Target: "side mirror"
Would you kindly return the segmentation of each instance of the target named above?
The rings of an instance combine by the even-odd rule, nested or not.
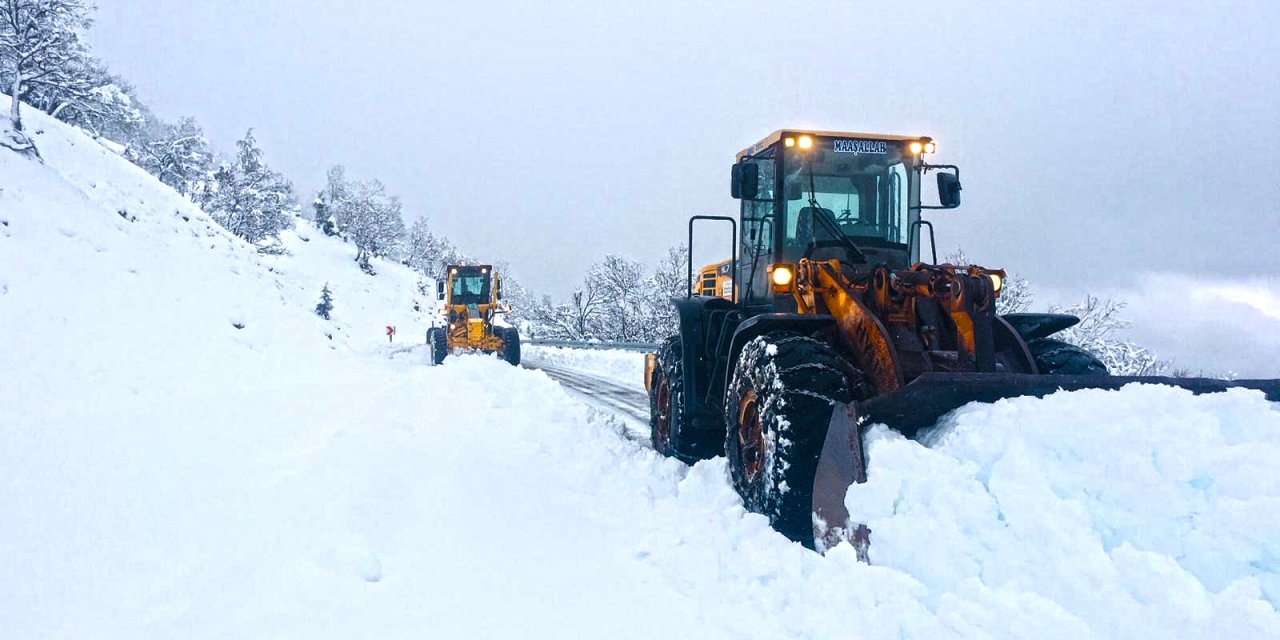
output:
[[[759,189],[759,166],[753,163],[741,163],[733,165],[731,173],[731,196],[735,199],[742,199],[751,200],[757,197]]]
[[[438,280],[436,284],[437,284],[437,300],[442,301],[445,299],[445,282],[442,280]]]
[[[502,282],[501,278],[495,278],[495,295],[498,300],[502,300]]]
[[[937,179],[939,202],[943,208],[955,208],[961,205],[961,185],[957,174],[945,173],[937,173]]]

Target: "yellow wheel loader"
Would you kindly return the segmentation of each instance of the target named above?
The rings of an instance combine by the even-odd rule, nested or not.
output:
[[[948,412],[967,403],[1088,388],[1114,389],[1133,382],[1175,385],[1201,394],[1238,386],[1261,389],[1271,401],[1280,401],[1280,380],[1224,380],[1151,377],[1112,377],[1096,356],[1050,336],[1080,321],[1069,314],[995,313],[1006,272],[972,265],[937,264],[931,224],[920,217],[923,210],[956,208],[960,203],[959,168],[926,161],[936,148],[930,137],[781,129],[739,153],[731,173],[731,196],[741,202],[739,216],[695,216],[688,221],[691,248],[697,223],[716,223],[732,229],[733,258],[702,270],[689,297],[675,300],[680,330],[646,359],[646,386],[650,395],[652,444],[659,453],[690,461],[726,454],[733,484],[748,509],[767,515],[777,531],[819,551],[848,539],[864,557],[870,532],[849,522],[844,500],[849,485],[866,480],[862,426],[881,422],[913,438]],[[927,174],[935,172],[939,205],[922,205],[921,196]],[[921,262],[921,229],[929,228],[932,263]]]
[[[434,326],[428,329],[426,338],[433,364],[441,364],[448,354],[455,351],[472,351],[495,354],[512,365],[518,365],[520,361],[520,340],[517,327],[496,325],[495,317],[510,312],[510,307],[502,301],[501,280],[491,265],[451,265],[446,268],[444,277],[437,281],[437,298],[441,303],[439,312],[444,326]]]

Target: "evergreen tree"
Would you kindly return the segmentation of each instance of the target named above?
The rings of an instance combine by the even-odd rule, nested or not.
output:
[[[321,299],[315,309],[317,315],[326,320],[331,319],[330,314],[333,308],[332,299],[332,295],[327,282],[322,291]]]
[[[328,236],[338,236],[341,232],[335,213],[345,203],[348,191],[344,168],[339,165],[331,168],[328,173],[326,186],[319,192],[313,202],[314,214],[314,220],[317,226]]]

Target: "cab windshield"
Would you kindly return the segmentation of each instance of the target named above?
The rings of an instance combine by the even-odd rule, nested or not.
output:
[[[909,181],[911,156],[902,143],[894,141],[817,138],[811,149],[788,148],[785,152],[786,221],[784,251],[786,260],[798,260],[813,241],[835,240],[831,228],[837,228],[858,247],[907,250],[909,229]],[[817,216],[824,217],[835,225],[823,224]]]
[[[480,274],[460,274],[455,276],[452,281],[451,299],[454,304],[480,304],[489,302],[489,278],[487,274]]]

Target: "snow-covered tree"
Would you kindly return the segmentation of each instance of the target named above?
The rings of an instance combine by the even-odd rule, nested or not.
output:
[[[685,297],[693,284],[689,281],[688,264],[689,247],[681,246],[669,248],[667,255],[658,265],[648,285],[645,298],[645,341],[658,342],[678,332],[678,314],[670,299]]]
[[[68,96],[78,94],[90,88],[85,76],[94,68],[80,34],[90,26],[90,6],[81,0],[0,0],[0,80],[13,99],[8,117],[14,130],[23,131],[20,106],[33,88],[55,93],[60,92]]]
[[[193,195],[197,185],[207,178],[214,158],[200,125],[193,118],[184,118],[176,124],[157,122],[151,124],[131,141],[125,151],[125,157],[184,195]]]
[[[599,330],[601,339],[617,341],[635,341],[643,339],[645,335],[646,280],[642,263],[611,254],[589,271],[587,278],[599,294],[600,305],[599,314]]]
[[[316,306],[315,311],[317,315],[326,320],[331,319],[330,314],[333,308],[332,299],[332,295],[327,282],[326,282],[322,290],[321,300]]]
[[[593,339],[610,339],[600,334],[601,296],[594,283],[588,278],[581,287],[573,292],[567,304],[552,305],[547,298],[534,311],[534,323],[545,337],[556,339],[584,340]]]
[[[405,227],[401,212],[401,204],[398,197],[387,195],[383,184],[379,180],[354,182],[351,197],[345,209],[339,209],[336,216],[345,236],[355,245],[366,261],[371,257],[388,257],[398,253],[405,234]]]
[[[1160,359],[1151,351],[1121,337],[1120,333],[1131,324],[1119,316],[1125,306],[1124,302],[1111,299],[1102,299],[1088,294],[1083,302],[1061,309],[1051,307],[1049,311],[1074,315],[1080,318],[1080,323],[1056,334],[1052,337],[1078,346],[1092,353],[1102,360],[1112,375],[1160,375],[1171,369],[1171,363]]]
[[[58,119],[77,126],[93,135],[104,137],[123,143],[127,142],[148,123],[146,109],[133,97],[133,87],[107,70],[104,64],[84,51],[80,56],[68,59],[53,81],[36,80],[31,82],[24,101]]]
[[[427,219],[421,218],[414,221],[403,244],[403,263],[421,273],[434,279],[440,278],[448,265],[471,264],[475,262],[464,255],[446,238],[431,231]]]
[[[658,342],[678,331],[678,317],[670,299],[685,296],[689,291],[687,247],[671,247],[663,260],[651,274],[646,274],[642,263],[611,254],[590,268],[581,285],[564,304],[555,304],[547,297],[536,303],[528,296],[528,313],[523,317],[533,334],[554,339]]]
[[[269,241],[291,225],[291,218],[297,211],[291,184],[280,174],[271,170],[262,160],[262,152],[250,131],[237,143],[238,151],[235,161],[220,167],[210,180],[196,186],[195,200],[222,226],[265,251],[272,250]]]
[[[356,261],[367,271],[371,271],[368,260],[375,257],[391,257],[399,254],[406,235],[399,198],[387,195],[384,184],[377,180],[365,181],[347,179],[342,167],[336,166],[329,171],[327,185],[318,195],[314,204],[316,220],[324,229],[328,225],[337,233],[357,247]]]

